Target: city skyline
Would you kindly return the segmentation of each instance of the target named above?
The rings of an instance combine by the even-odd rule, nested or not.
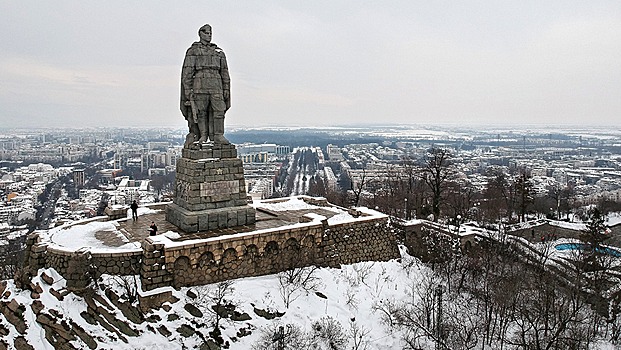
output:
[[[232,4],[215,2],[193,3],[128,3],[122,2],[88,3],[69,1],[46,3],[31,1],[0,2],[1,51],[0,56],[0,119],[4,127],[65,126],[146,126],[183,127],[184,121],[179,109],[179,78],[184,52],[197,37],[197,28],[206,23],[213,25],[213,41],[226,52],[232,80],[232,106],[227,114],[226,125],[263,126],[325,126],[358,123],[508,125],[513,124],[621,126],[621,65],[616,54],[621,50],[621,4],[611,1],[583,2],[471,2],[452,4],[397,1],[386,4],[363,4],[348,1],[303,3],[246,1]]]

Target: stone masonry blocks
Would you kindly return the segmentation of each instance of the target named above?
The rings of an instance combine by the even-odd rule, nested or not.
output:
[[[162,257],[166,272],[161,272],[166,278],[155,280],[149,268],[143,268],[143,285],[146,291],[168,285],[177,287],[199,285],[237,278],[275,273],[289,269],[293,266],[299,267],[312,265],[338,267],[343,264],[348,264],[365,261],[383,261],[398,258],[399,254],[395,234],[391,231],[387,218],[382,217],[328,225],[318,222],[309,222],[303,226],[241,236],[222,236],[215,240],[162,249]],[[298,241],[299,251],[289,251],[286,244],[292,238]],[[220,213],[207,217],[207,222],[219,223],[221,217]],[[211,262],[200,260],[205,254],[213,258]],[[237,212],[237,219],[243,216],[243,209]],[[271,244],[276,244],[277,250],[269,250]],[[233,256],[228,253],[231,248],[234,252]],[[226,219],[232,218],[227,211]],[[145,258],[144,263],[153,263]],[[178,265],[177,261],[186,261]]]
[[[190,211],[172,203],[167,207],[166,214],[167,221],[173,224],[182,230],[188,233],[239,226],[255,224],[255,209],[247,205],[195,211]]]
[[[337,267],[341,265],[365,261],[383,261],[400,257],[395,235],[385,216],[359,220],[355,220],[330,225],[320,222],[311,221],[298,226],[259,232],[238,236],[226,235],[213,239],[181,245],[176,244],[168,247],[149,238],[143,240],[142,249],[126,252],[91,253],[87,250],[70,252],[39,244],[35,236],[29,238],[29,264],[41,267],[53,267],[66,279],[68,287],[81,290],[93,279],[103,273],[115,275],[140,275],[144,291],[169,286],[190,286],[237,278],[275,273],[292,268],[312,265]],[[230,220],[239,222],[254,222],[254,209],[242,206],[217,210],[206,211],[200,215],[189,214],[187,221],[195,219],[196,227],[202,222],[208,224],[220,224],[222,218],[230,225]],[[172,211],[173,215],[184,214],[184,210]],[[289,245],[291,238],[298,244]]]
[[[175,183],[176,194],[172,204],[167,207],[167,220],[186,232],[195,232],[253,224],[255,214],[254,209],[248,206],[246,200],[246,191],[242,161],[236,157],[237,153],[234,145],[228,144],[199,145],[194,144],[182,149],[182,158],[177,161],[177,175]]]

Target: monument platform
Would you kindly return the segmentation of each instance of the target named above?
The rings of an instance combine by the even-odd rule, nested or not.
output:
[[[242,161],[236,157],[237,153],[235,146],[231,144],[211,143],[193,143],[182,150],[182,157],[177,162],[175,186],[176,191],[173,202],[166,208],[166,217],[169,222],[186,233],[226,228],[253,224],[255,220],[255,209],[248,205],[245,184]]]
[[[166,220],[166,207],[173,203],[163,203],[150,205],[148,211],[140,206],[138,220],[132,220],[130,211],[126,210],[125,218],[104,222],[85,220],[66,227],[60,227],[50,230],[49,235],[51,245],[71,251],[86,248],[96,251],[101,250],[109,252],[139,249],[143,241],[149,237],[148,227],[152,221],[158,226],[158,236],[163,235],[172,237],[171,241],[178,242],[205,239],[236,234],[277,229],[298,224],[303,216],[308,214],[324,217],[332,222],[337,222],[353,219],[347,210],[332,206],[310,205],[303,200],[309,197],[293,197],[277,200],[266,200],[253,204],[256,209],[256,219],[253,224],[189,233],[180,230]],[[101,226],[106,223],[110,225]]]
[[[100,274],[125,275],[140,275],[142,291],[156,290],[162,287],[180,287],[213,283],[230,279],[276,273],[297,267],[314,266],[336,267],[363,261],[382,261],[396,258],[400,255],[387,216],[367,208],[348,209],[332,205],[323,198],[300,196],[254,202],[252,206],[257,214],[254,224],[189,233],[184,232],[164,219],[164,205],[159,204],[146,211],[140,207],[138,221],[133,221],[128,209],[128,218],[102,222],[103,216],[32,234],[27,241],[25,264],[30,272],[43,268],[53,268],[67,280],[67,286],[77,290],[85,289]],[[147,228],[152,220],[160,227],[156,236],[147,236]]]

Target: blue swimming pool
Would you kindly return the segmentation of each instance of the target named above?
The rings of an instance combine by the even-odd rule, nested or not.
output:
[[[557,246],[556,244],[555,249],[562,251],[567,250],[574,250],[578,249],[580,250],[584,250],[586,246],[586,244],[580,243],[563,243],[558,245]],[[615,249],[610,248],[606,247],[601,247],[597,250],[610,255],[617,257],[621,257],[621,252]]]

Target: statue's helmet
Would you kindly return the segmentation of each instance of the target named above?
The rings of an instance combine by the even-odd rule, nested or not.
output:
[[[200,35],[200,32],[206,30],[204,29],[209,29],[210,33],[212,29],[211,25],[207,24],[206,24],[201,27],[200,27],[198,32],[199,32]]]

